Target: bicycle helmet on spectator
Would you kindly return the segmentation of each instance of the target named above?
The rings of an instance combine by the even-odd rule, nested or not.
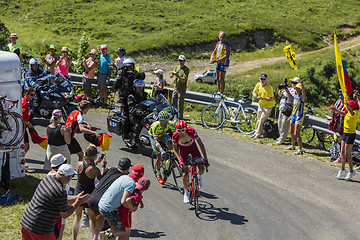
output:
[[[145,84],[145,82],[144,81],[140,79],[137,79],[133,82],[134,88],[140,87],[144,88]]]
[[[186,132],[187,127],[187,123],[185,121],[181,120],[180,120],[176,123],[175,128],[177,130],[185,130]]]
[[[164,121],[169,121],[170,119],[170,115],[169,113],[165,111],[161,111],[158,116],[159,118],[159,120]]]
[[[125,67],[128,67],[132,65],[130,64],[132,64],[134,68],[135,63],[135,60],[132,58],[128,58],[124,60],[123,63]]]

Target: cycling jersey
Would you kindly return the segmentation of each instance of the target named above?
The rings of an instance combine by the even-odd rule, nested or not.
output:
[[[83,124],[84,121],[83,118],[81,111],[77,110],[75,110],[71,112],[67,119],[66,124],[65,122],[65,127],[69,128],[70,127],[72,131],[72,135],[71,133],[72,138],[73,138],[79,126],[79,124]]]
[[[172,141],[175,145],[179,143],[178,149],[179,151],[180,161],[186,165],[188,162],[188,156],[191,155],[195,162],[202,161],[203,161],[203,159],[200,153],[196,143],[197,142],[194,141],[199,139],[199,137],[195,129],[191,127],[187,127],[186,132],[191,139],[192,144],[184,146],[179,140],[180,140],[180,136],[178,132],[174,132],[173,136],[172,137]]]
[[[151,136],[155,139],[157,139],[162,136],[169,130],[173,131],[171,132],[175,131],[175,124],[171,121],[168,122],[164,130],[160,125],[160,121],[155,121],[151,126],[148,132],[150,136]]]
[[[225,51],[227,47],[230,47],[230,44],[226,41],[222,44],[219,40],[216,45],[216,50],[215,55],[216,59],[220,59],[221,58],[225,55]],[[222,60],[223,61],[216,63],[218,64],[228,68],[230,60],[229,62],[230,51],[229,53],[228,51],[226,59]]]
[[[194,140],[198,140],[199,138],[199,137],[195,129],[191,127],[187,127],[186,132],[188,135],[192,140],[192,141]],[[182,146],[182,144],[183,143],[179,142],[180,138],[179,132],[175,131],[172,137],[172,140],[173,144],[178,144]]]

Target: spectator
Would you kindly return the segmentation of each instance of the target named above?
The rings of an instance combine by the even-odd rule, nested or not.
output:
[[[22,99],[22,116],[24,120],[27,129],[28,128],[33,128],[33,126],[30,122],[29,120],[30,118],[30,108],[28,102],[32,100],[34,100],[33,99],[35,95],[35,88],[31,87],[27,87],[24,92],[25,96]],[[24,138],[25,150],[24,148],[25,154],[26,154],[30,148],[29,140],[29,136],[27,131],[25,128],[24,134]]]
[[[122,176],[114,181],[111,185],[106,191],[101,198],[98,205],[100,213],[105,217],[111,226],[111,227],[105,235],[106,237],[111,239],[115,237],[123,235],[122,227],[121,223],[122,221],[120,217],[119,210],[120,206],[124,203],[127,198],[130,197],[133,192],[135,187],[135,183],[143,176],[144,172],[144,168],[142,164],[138,164],[132,167],[131,172],[127,175]]]
[[[115,51],[117,55],[119,57],[115,59],[115,64],[117,68],[117,69],[121,69],[124,65],[122,64],[125,59],[127,59],[126,55],[125,57],[126,52],[124,47],[120,47],[116,50]]]
[[[91,130],[91,128],[90,124],[84,121],[83,116],[84,115],[89,111],[90,107],[90,102],[86,100],[82,100],[79,105],[80,107],[80,112],[79,110],[75,110],[71,112],[66,121],[65,126],[66,127],[71,129],[71,141],[69,145],[68,146],[71,154],[77,154],[79,158],[79,162],[83,160],[84,154],[79,143],[78,142],[74,137],[75,134],[78,128],[81,132],[89,134],[95,134],[96,138],[100,138],[100,135],[94,131]]]
[[[345,174],[347,173],[346,180],[350,180],[356,173],[353,169],[353,163],[351,155],[351,151],[356,137],[356,128],[357,122],[359,115],[358,111],[360,106],[359,99],[360,95],[358,91],[354,90],[353,96],[355,100],[350,100],[350,102],[348,97],[345,99],[346,107],[345,111],[341,111],[334,106],[332,107],[332,111],[336,112],[344,116],[344,125],[343,136],[341,142],[341,170],[338,171],[337,178],[339,179]],[[345,168],[346,160],[349,165],[349,173]]]
[[[344,107],[342,91],[340,88],[339,92],[339,96],[337,100],[334,105],[330,106],[329,109],[333,114],[331,119],[329,123],[329,130],[339,133],[340,142],[341,142],[343,133],[344,116],[332,109],[334,107],[339,110],[342,111],[344,111]],[[339,156],[340,157],[333,162],[335,163],[341,163],[341,156]]]
[[[86,61],[84,55],[82,58],[82,64],[84,68],[82,80],[83,84],[83,89],[84,95],[86,99],[91,100],[92,98],[92,86],[95,82],[94,78],[94,74],[98,66],[97,54],[97,50],[96,49],[92,49],[89,54],[90,56]]]
[[[173,70],[170,75],[170,79],[171,78],[175,76],[174,85],[174,90],[172,94],[171,105],[179,108],[179,117],[182,121],[183,117],[184,105],[184,101],[186,93],[188,76],[189,76],[189,68],[185,66],[185,63],[186,59],[184,55],[180,55],[178,58],[179,63]]]
[[[157,69],[157,70],[153,72],[156,74],[156,79],[152,87],[152,96],[154,97],[160,94],[165,92],[163,91],[165,86],[165,79],[163,77],[164,71],[161,69]]]
[[[86,148],[85,153],[85,157],[83,161],[78,161],[76,169],[79,174],[77,183],[75,189],[75,195],[80,194],[78,193],[84,192],[84,194],[90,194],[94,191],[95,187],[94,181],[96,177],[100,181],[105,170],[107,162],[106,163],[105,155],[102,160],[100,155],[98,157],[98,152],[95,146],[91,145]],[[75,214],[72,229],[72,235],[73,239],[76,239],[78,234],[80,221],[82,216],[82,212],[83,208],[89,208],[88,204],[84,203],[86,205],[78,207],[75,211]],[[90,221],[96,222],[96,218],[94,214],[89,215]],[[102,168],[101,172],[96,166],[100,161]],[[97,162],[95,161],[97,158]]]
[[[226,40],[226,33],[222,31],[220,31],[219,36],[219,40],[216,45],[214,50],[212,53],[210,60],[210,64],[216,63],[216,77],[218,89],[218,93],[224,94],[225,82],[225,77],[226,71],[229,65],[229,60],[230,52],[231,48],[229,43]]]
[[[279,137],[277,140],[276,144],[284,144],[287,137],[288,131],[289,131],[290,123],[291,122],[287,121],[289,116],[284,113],[286,106],[287,105],[292,107],[295,93],[295,89],[294,88],[298,82],[299,77],[294,77],[296,78],[290,79],[291,83],[291,87],[286,87],[283,89],[279,89],[278,94],[281,98],[279,106],[279,116],[278,121]]]
[[[97,81],[98,86],[100,93],[100,107],[107,108],[107,100],[108,96],[107,91],[107,85],[109,84],[111,73],[111,67],[109,66],[111,63],[111,59],[110,55],[107,54],[107,49],[108,51],[107,45],[103,44],[102,46],[101,44],[101,52],[99,66],[99,71]]]
[[[61,55],[59,59],[55,65],[59,67],[59,71],[64,77],[68,78],[68,75],[69,69],[71,65],[72,59],[68,57],[68,53],[69,49],[67,47],[63,47],[61,51]]]
[[[305,113],[304,112],[304,106],[306,99],[305,89],[301,79],[299,76],[299,83],[296,84],[295,89],[296,93],[294,97],[293,106],[292,116],[288,118],[288,122],[289,120],[290,122],[291,144],[292,145],[284,149],[289,150],[295,150],[295,140],[297,141],[299,148],[296,152],[292,153],[295,155],[299,155],[303,154],[302,145],[302,140],[300,134],[302,125],[304,118]]]
[[[107,168],[104,173],[101,179],[95,188],[95,189],[91,194],[90,199],[88,203],[89,207],[89,218],[97,217],[97,222],[90,221],[90,227],[92,231],[92,239],[98,239],[99,233],[103,227],[105,219],[100,213],[98,208],[98,204],[101,198],[106,191],[114,181],[123,175],[127,175],[131,166],[131,162],[129,158],[121,158],[118,163],[118,167]]]
[[[71,155],[69,150],[68,145],[71,141],[71,129],[64,126],[60,124],[63,115],[60,109],[56,109],[52,111],[52,116],[50,120],[50,123],[47,128],[48,144],[47,148],[45,161],[44,165],[44,169],[51,170],[49,160],[55,155],[60,153],[66,158],[69,164],[71,164]]]
[[[58,59],[58,58],[55,54],[56,50],[56,46],[53,44],[51,45],[50,46],[50,50],[49,48],[50,53],[46,55],[46,58],[45,58],[42,56],[40,56],[40,58],[42,62],[45,66],[45,71],[49,74],[54,75],[55,73],[55,66]]]
[[[263,73],[260,76],[260,82],[258,83],[257,84],[253,90],[253,97],[259,100],[259,104],[257,116],[257,121],[254,135],[251,137],[255,138],[259,138],[262,134],[263,130],[263,125],[264,123],[270,115],[274,104],[274,100],[273,89],[271,85],[266,82],[268,82],[268,78],[267,74]]]
[[[90,195],[81,193],[74,197],[74,201],[69,208],[68,205],[68,199],[71,200],[68,196],[64,186],[69,183],[75,174],[77,174],[71,165],[67,164],[63,164],[55,175],[46,176],[39,184],[30,202],[23,215],[20,223],[21,225],[21,240],[36,239],[55,239],[54,230],[54,226],[59,217],[60,216],[65,219],[71,215],[76,209],[80,205],[88,202]]]
[[[22,48],[17,42],[17,40],[18,38],[16,33],[12,33],[10,36],[11,43],[8,44],[9,51],[14,53],[17,54],[20,59],[21,64],[23,60],[22,52]]]

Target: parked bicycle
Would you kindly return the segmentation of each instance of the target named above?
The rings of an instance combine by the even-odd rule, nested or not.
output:
[[[160,143],[162,147],[162,149],[164,149],[166,153],[162,158],[160,169],[160,172],[161,176],[165,183],[170,175],[174,176],[173,177],[176,189],[178,189],[183,195],[183,190],[179,185],[177,181],[179,181],[176,179],[180,178],[180,183],[182,183],[182,171],[179,165],[178,159],[176,157],[173,151],[169,149],[168,148],[166,144]],[[157,155],[153,152],[151,156],[152,165],[155,176],[156,177],[157,177],[156,156]]]
[[[317,145],[321,148],[327,151],[330,149],[331,145],[334,140],[334,135],[329,133],[324,132],[316,129],[304,126],[303,125],[300,133],[301,139],[302,137],[302,142],[308,144],[312,142],[316,135],[318,142],[317,140]],[[313,110],[310,106],[306,106],[308,107],[306,114],[311,115],[315,115],[314,111]]]
[[[239,95],[241,98],[239,102],[234,102],[238,107],[227,106],[225,101],[223,101],[227,98],[223,95],[218,93],[216,94],[212,94],[216,102],[209,104],[203,109],[201,117],[202,123],[206,128],[214,129],[218,129],[224,125],[225,121],[230,123],[237,128],[240,133],[247,135],[254,134],[257,118],[257,110],[252,107],[243,107],[243,104],[250,101],[248,96],[243,95]]]
[[[25,128],[25,123],[22,117],[19,113],[8,111],[16,105],[17,106],[20,100],[14,101],[6,98],[6,96],[0,97],[0,146],[11,147],[9,146],[14,146],[21,142],[24,136]]]

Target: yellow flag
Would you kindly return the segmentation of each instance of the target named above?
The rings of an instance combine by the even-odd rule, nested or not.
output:
[[[284,51],[287,57],[291,67],[295,69],[294,70],[298,73],[298,69],[295,62],[296,56],[295,51],[294,53],[291,49],[291,45],[284,47]]]

